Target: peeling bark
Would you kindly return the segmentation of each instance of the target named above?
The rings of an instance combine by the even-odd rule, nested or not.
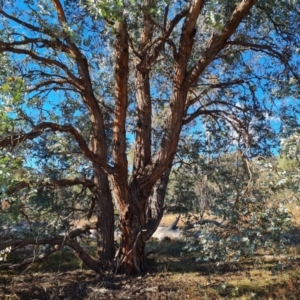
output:
[[[123,210],[121,210],[120,219],[120,229],[122,234],[121,237],[120,248],[117,259],[117,265],[116,267],[118,272],[129,274],[133,274],[145,271],[146,265],[145,247],[146,241],[146,214],[145,216],[147,201],[147,197],[142,195],[136,184],[131,184],[131,198],[130,204]]]

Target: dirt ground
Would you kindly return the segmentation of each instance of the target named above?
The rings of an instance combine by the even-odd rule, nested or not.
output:
[[[39,265],[33,264],[20,272],[0,271],[0,300],[88,300],[111,299],[149,299],[153,300],[160,299],[180,300],[191,299],[205,299],[209,300],[220,299],[233,299],[237,300],[258,299],[278,300],[291,299],[300,299],[300,248],[298,243],[289,249],[289,254],[282,259],[274,257],[262,263],[247,261],[239,264],[235,264],[197,263],[195,253],[184,252],[182,241],[163,241],[161,250],[149,258],[148,265],[148,272],[137,276],[127,276],[115,275],[109,272],[100,275],[88,269],[75,257],[70,249],[65,249],[48,258],[44,263]],[[157,241],[153,241],[148,244],[149,250],[157,247]],[[175,220],[173,216],[162,221],[167,225]],[[92,245],[90,251],[94,251]]]
[[[259,265],[248,264],[215,266],[217,264],[198,264],[192,255],[179,255],[178,250],[182,245],[176,242],[168,241],[159,255],[148,261],[149,272],[136,276],[124,276],[107,273],[100,275],[86,269],[75,260],[70,251],[65,251],[59,256],[50,258],[45,264],[37,266],[33,265],[20,273],[0,272],[0,299],[13,300],[78,300],[121,299],[149,299],[153,300],[160,299],[180,300],[189,299],[206,299],[210,300],[219,299],[267,299],[271,300],[300,299],[300,259],[288,263],[286,267],[276,271],[272,262]],[[295,249],[298,254],[299,249]]]
[[[1,299],[60,299],[64,300],[79,299],[192,299],[186,294],[184,285],[180,281],[176,282],[165,282],[165,278],[168,274],[160,274],[160,276],[147,274],[137,277],[132,277],[116,276],[113,278],[102,278],[87,270],[78,270],[59,273],[43,273],[27,274],[12,280],[1,281],[0,294]]]

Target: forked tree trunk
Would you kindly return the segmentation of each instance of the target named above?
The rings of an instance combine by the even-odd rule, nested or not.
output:
[[[146,260],[145,251],[146,241],[150,238],[157,228],[163,215],[164,207],[164,199],[171,169],[171,167],[169,167],[154,187],[152,195],[147,197],[146,192],[138,189],[134,183],[131,184],[130,200],[127,205],[122,207],[120,210],[120,229],[122,233],[119,253],[118,254],[118,263],[117,268],[121,273],[132,274],[139,273],[146,270]]]
[[[125,205],[120,208],[120,229],[122,233],[119,252],[117,256],[117,271],[127,274],[133,274],[145,271],[146,265],[145,249],[146,241],[146,211],[147,199],[134,184],[131,187],[130,201]]]
[[[183,23],[178,47],[173,47],[174,61],[173,80],[168,109],[164,121],[164,132],[160,147],[156,152],[152,154],[151,132],[153,128],[151,120],[152,114],[152,95],[155,91],[151,89],[151,71],[157,60],[164,44],[159,41],[154,33],[154,22],[151,11],[157,3],[153,0],[144,0],[142,7],[142,26],[140,33],[139,45],[134,51],[138,54],[134,60],[136,100],[136,112],[135,153],[131,181],[128,185],[128,170],[126,136],[126,116],[128,105],[129,51],[129,42],[126,19],[115,21],[115,100],[115,110],[113,126],[113,151],[114,169],[109,171],[114,186],[113,191],[120,209],[121,248],[118,255],[119,271],[129,274],[143,271],[145,267],[145,242],[157,225],[157,220],[162,216],[163,196],[164,182],[160,193],[158,185],[155,196],[158,202],[150,200],[150,209],[148,213],[149,224],[153,222],[147,235],[147,202],[153,188],[171,163],[174,157],[182,128],[189,106],[195,104],[187,101],[188,90],[194,84],[210,63],[225,46],[231,35],[236,29],[243,17],[255,3],[256,0],[241,1],[220,33],[212,35],[207,44],[204,54],[192,68],[189,66],[195,40],[194,38],[197,31],[197,20],[206,1],[192,1],[188,10],[181,16],[185,16]],[[165,28],[161,41],[168,40],[173,30],[182,19],[179,13]],[[197,110],[190,116],[194,119]],[[151,217],[156,214],[155,218]]]

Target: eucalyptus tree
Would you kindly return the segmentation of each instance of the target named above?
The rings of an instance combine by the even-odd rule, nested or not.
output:
[[[241,151],[231,153],[220,153],[219,157],[214,157],[209,165],[203,168],[201,172],[205,174],[202,178],[199,176],[196,180],[200,186],[207,201],[205,209],[205,215],[192,225],[197,225],[199,235],[187,238],[186,249],[197,252],[197,261],[222,261],[239,263],[243,259],[253,256],[257,257],[257,251],[272,252],[278,255],[286,252],[287,248],[293,239],[291,217],[286,205],[286,195],[278,193],[279,189],[270,189],[270,185],[276,185],[273,180],[277,177],[275,171],[272,167],[272,162],[276,161],[275,157],[270,158],[266,157],[255,158],[248,162]],[[189,223],[186,228],[193,227]]]
[[[113,198],[119,211],[119,226],[122,233],[120,247],[116,256],[116,267],[120,272],[131,273],[145,270],[145,244],[151,233],[146,231],[150,224],[157,226],[156,220],[161,214],[155,213],[161,208],[168,178],[182,132],[191,130],[192,126],[201,126],[199,119],[206,123],[209,130],[237,132],[234,137],[247,156],[257,154],[268,141],[271,133],[267,123],[279,98],[286,97],[296,91],[299,78],[297,72],[298,61],[297,52],[299,45],[297,32],[299,1],[248,0],[234,1],[157,1],[153,0],[137,1],[20,0],[16,1],[0,1],[1,29],[0,52],[8,55],[11,59],[14,78],[22,83],[22,98],[5,99],[7,105],[14,113],[15,120],[22,120],[22,126],[2,137],[0,143],[1,148],[13,148],[26,141],[56,148],[63,151],[48,151],[48,155],[38,157],[46,160],[45,165],[58,163],[59,169],[67,152],[69,162],[63,165],[75,171],[60,173],[70,178],[56,178],[47,184],[58,187],[64,185],[81,185],[90,188],[96,206],[98,238],[98,252],[102,262],[114,258],[113,231]],[[128,164],[127,154],[129,142],[134,141],[134,157],[132,165]],[[31,166],[38,167],[34,159],[39,156],[34,146],[28,155]],[[84,258],[82,250],[70,240],[69,244]],[[97,271],[97,263],[90,258],[86,262]],[[84,176],[80,173],[86,165],[89,169]],[[265,127],[266,135],[261,134]]]

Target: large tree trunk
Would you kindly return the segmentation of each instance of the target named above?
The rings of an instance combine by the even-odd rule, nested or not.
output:
[[[148,196],[146,191],[139,188],[137,182],[132,182],[130,186],[130,196],[129,201],[123,201],[122,203],[126,202],[127,204],[120,207],[120,229],[122,233],[120,247],[118,255],[118,263],[117,267],[120,272],[128,274],[133,274],[145,271],[146,267],[146,262],[145,249],[146,241],[150,238],[157,228],[163,215],[164,207],[164,199],[171,169],[171,165],[165,172],[161,178],[154,187],[152,195]]]
[[[147,198],[138,187],[137,183],[131,183],[130,198],[126,205],[123,205],[120,210],[120,229],[122,233],[119,252],[117,256],[118,260],[117,263],[117,270],[122,273],[131,274],[139,273],[145,270],[145,259],[146,259],[145,255],[146,233],[147,232],[146,225],[146,214]]]
[[[102,266],[105,266],[112,261],[115,255],[114,238],[114,209],[110,190],[107,175],[105,172],[98,168],[94,170],[94,181],[96,184],[96,189],[94,193],[96,198],[97,230],[97,247],[98,259]]]

